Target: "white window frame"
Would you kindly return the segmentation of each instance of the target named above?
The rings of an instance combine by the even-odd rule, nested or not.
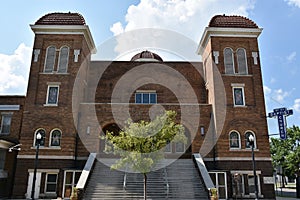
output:
[[[251,130],[247,130],[247,132],[246,130],[244,134],[245,142],[245,148],[247,149],[251,149],[251,147],[247,147],[246,143],[247,141],[246,135],[248,132],[252,134],[254,138],[254,149],[257,149],[257,147],[256,134]]]
[[[157,95],[156,91],[148,90],[150,91],[146,90],[144,91],[140,90],[137,90],[135,94],[135,104],[157,104]],[[143,94],[149,94],[149,101],[148,103],[144,103],[143,96]],[[155,103],[151,103],[150,100],[151,99],[150,96],[151,94],[155,94]],[[141,103],[137,103],[137,95],[140,94],[141,94]]]
[[[56,190],[57,192],[57,185],[58,177],[58,173],[48,172],[47,174],[46,172],[45,182],[44,193],[47,194],[52,194],[56,195],[57,194]],[[56,183],[55,181],[56,188],[55,192],[48,192],[47,189],[48,179],[48,175],[52,174],[50,175],[56,175]]]
[[[211,171],[213,172],[209,172],[209,174],[213,174],[215,177],[215,182],[216,180],[215,187],[217,188],[218,194],[217,192],[218,196],[219,197],[220,191],[219,193],[219,188],[222,187],[226,188],[225,189],[225,197],[226,195],[225,199],[228,199],[228,188],[227,184],[228,186],[227,179],[227,173],[225,172],[215,171]],[[224,180],[225,184],[224,186],[219,184],[218,175],[219,174],[223,174],[224,176]],[[220,200],[224,200],[220,198],[218,199]]]
[[[61,148],[61,144],[62,132],[60,129],[56,128],[54,129],[52,129],[50,133],[49,142],[49,147],[54,148]],[[52,135],[54,131],[58,131],[56,130],[60,131],[59,146],[56,146],[52,145]]]
[[[75,186],[76,188],[77,183],[75,183],[75,176],[76,172],[82,173],[82,170],[66,170],[64,171],[64,175],[63,186],[62,197],[66,199],[69,199],[68,197],[66,198],[65,197],[66,181],[66,175],[68,172],[72,172],[72,183],[67,185],[70,185],[72,188],[72,190]]]
[[[46,103],[45,105],[48,106],[58,106],[59,92],[60,88],[60,84],[48,84],[47,92]],[[55,105],[54,103],[49,103],[49,98],[48,100],[49,96],[49,91],[51,87],[55,87],[59,88],[57,90],[57,96]]]
[[[67,73],[68,69],[69,60],[70,48],[67,46],[65,45],[63,46],[59,49],[59,51],[58,64],[57,69],[57,73],[61,73],[63,74]],[[68,52],[67,51],[67,55],[66,70],[64,72],[60,72],[61,64],[61,51],[63,48],[67,48]]]
[[[36,129],[34,133],[33,148],[36,148],[36,137],[37,133],[39,130],[43,130],[45,133],[44,138],[43,136],[44,144],[44,145],[40,145],[40,147],[45,147],[45,143],[46,134],[46,130],[43,128],[39,128],[37,129]]]
[[[244,107],[246,106],[245,99],[244,85],[233,85],[232,87],[233,103],[234,107]],[[235,97],[235,89],[241,89],[242,91],[242,99],[243,103],[242,105],[236,104]]]
[[[53,45],[51,45],[47,47],[46,52],[45,60],[44,67],[44,71],[42,72],[47,73],[53,73],[54,72],[56,57],[56,47]],[[54,58],[53,57],[53,62],[52,71],[46,71],[47,60],[48,56],[48,52],[49,48],[52,48],[50,47],[54,47],[55,51]]]
[[[241,149],[241,136],[239,132],[235,130],[233,130],[229,132],[229,144],[230,150],[236,150],[237,148],[237,150]],[[238,141],[239,147],[232,147],[231,144],[231,134],[234,132],[238,134]]]
[[[248,75],[248,69],[247,58],[247,54],[245,49],[243,48],[238,48],[236,52],[237,61],[238,67],[238,74],[243,75]],[[245,64],[244,62],[245,65],[246,70],[245,68],[245,74],[241,74],[240,71],[240,64],[239,60],[238,53],[239,50],[243,50],[244,55],[245,59]]]
[[[235,70],[235,65],[234,56],[234,52],[232,48],[228,47],[226,47],[226,48],[225,47],[223,51],[224,63],[224,68],[225,74],[230,75],[234,75],[236,73]],[[231,56],[232,66],[233,73],[228,73],[226,69],[227,69],[226,65],[226,61],[225,50],[228,49],[230,49],[232,54]]]

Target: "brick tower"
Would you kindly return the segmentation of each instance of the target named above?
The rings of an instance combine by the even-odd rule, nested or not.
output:
[[[206,73],[206,86],[208,90],[208,99],[213,108],[213,114],[215,125],[215,140],[216,144],[211,154],[204,159],[211,170],[219,171],[219,176],[224,175],[228,182],[232,182],[231,187],[227,187],[227,194],[234,197],[248,197],[253,196],[255,192],[254,179],[252,168],[251,149],[248,139],[250,135],[254,136],[254,149],[257,166],[258,190],[259,195],[268,198],[274,197],[274,192],[272,178],[272,166],[270,157],[268,131],[267,127],[264,97],[258,43],[258,37],[262,31],[254,22],[247,18],[239,16],[232,16],[218,15],[212,18],[201,39],[198,51],[202,57],[203,63]],[[220,194],[225,193],[225,190],[219,190]],[[221,170],[228,171],[223,175]],[[216,177],[218,177],[218,172],[216,172]]]
[[[31,197],[31,193],[35,155],[36,151],[36,136],[39,132],[43,137],[39,150],[39,165],[36,178],[35,191],[35,197],[41,196],[44,192],[56,194],[56,188],[51,186],[51,182],[55,183],[63,178],[66,173],[73,179],[76,175],[76,167],[82,168],[80,158],[85,159],[86,153],[78,139],[74,123],[72,112],[72,101],[73,85],[79,69],[83,64],[83,69],[87,69],[87,64],[90,60],[90,54],[94,51],[95,47],[89,28],[86,24],[84,19],[79,13],[53,13],[45,15],[35,22],[31,27],[35,35],[27,95],[25,103],[20,142],[23,144],[23,150],[19,153],[14,190],[15,197],[23,197],[27,189],[26,197]],[[60,191],[66,185],[58,185]],[[81,70],[83,78],[86,70]],[[48,181],[47,185],[44,181]]]

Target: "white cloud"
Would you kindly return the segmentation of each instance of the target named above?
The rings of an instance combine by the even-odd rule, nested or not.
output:
[[[0,54],[0,94],[11,95],[25,95],[27,87],[28,79],[28,75],[30,66],[31,54],[32,50],[31,48],[26,46],[22,42],[17,48],[12,55]]]
[[[295,51],[293,52],[286,57],[287,61],[290,62],[294,61],[296,58],[296,52]]]
[[[124,28],[123,28],[121,23],[119,22],[118,22],[114,24],[110,27],[110,31],[114,33],[114,35],[116,35],[120,34],[124,32]]]
[[[265,96],[266,95],[267,95],[271,94],[272,90],[272,89],[266,86],[263,86]]]
[[[284,91],[281,89],[276,89],[278,90],[274,90],[273,95],[274,95],[273,99],[280,103],[283,103],[284,102],[286,97],[288,97],[290,93],[286,91]]]
[[[186,1],[178,0],[141,0],[138,5],[132,5],[128,8],[126,16],[125,15],[126,24],[118,22],[111,26],[111,31],[116,35],[124,31],[129,31],[144,28],[155,28],[171,30],[182,34],[190,38],[197,43],[198,43],[203,32],[212,17],[217,14],[238,15],[248,16],[249,11],[254,8],[255,0],[231,0],[227,1],[221,0],[184,0]],[[128,43],[121,44],[119,40],[119,45],[128,45]],[[118,49],[123,49],[125,48],[119,47]]]
[[[300,112],[300,99],[295,99],[294,102],[293,109],[298,112]]]
[[[285,0],[285,2],[288,2],[288,5],[293,5],[300,8],[300,0]]]

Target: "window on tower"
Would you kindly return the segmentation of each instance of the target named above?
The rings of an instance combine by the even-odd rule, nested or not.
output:
[[[234,59],[233,50],[230,48],[225,48],[224,51],[224,60],[225,70],[225,74],[233,74],[235,73],[234,66]]]
[[[242,87],[233,87],[233,94],[234,106],[245,106],[244,90],[244,88]]]
[[[68,62],[69,52],[69,47],[65,46],[60,49],[59,57],[58,72],[59,73],[66,73],[67,71]]]
[[[54,69],[55,60],[56,50],[55,46],[50,46],[47,48],[46,55],[45,65],[44,68],[44,72],[48,73],[52,73]]]
[[[55,129],[51,131],[50,138],[50,146],[53,147],[60,147],[61,141],[61,131],[59,129]]]
[[[240,149],[241,145],[240,140],[240,134],[238,132],[234,131],[233,131],[231,132],[230,132],[229,136],[230,148],[233,149]]]
[[[57,106],[58,102],[59,89],[59,85],[48,85],[47,97],[46,101],[46,105],[50,105]]]
[[[244,75],[248,74],[247,61],[246,53],[245,49],[241,48],[240,47],[237,51],[237,55],[238,69],[238,74]]]

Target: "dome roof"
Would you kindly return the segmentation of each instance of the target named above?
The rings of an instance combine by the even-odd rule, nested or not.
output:
[[[154,53],[147,50],[143,51],[135,55],[131,58],[131,61],[148,60],[152,60],[161,61],[161,62],[163,61],[161,57],[158,55]]]
[[[45,15],[39,19],[35,22],[35,25],[86,25],[85,20],[82,15],[78,13],[73,13],[69,12],[67,13],[50,13]]]
[[[226,16],[225,14],[223,15],[217,15],[212,18],[209,24],[209,27],[216,27],[233,28],[259,28],[256,23],[249,19],[245,17],[241,16]]]

